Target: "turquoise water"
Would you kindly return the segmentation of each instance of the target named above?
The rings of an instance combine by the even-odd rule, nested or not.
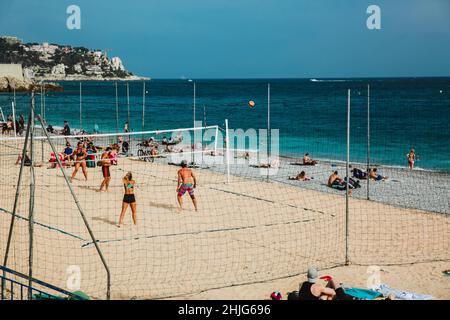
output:
[[[406,166],[406,155],[410,148],[415,148],[420,160],[416,166],[425,169],[450,171],[450,78],[412,78],[408,79],[352,79],[343,81],[280,80],[196,80],[197,104],[196,120],[205,121],[207,125],[219,125],[223,127],[225,118],[229,118],[230,128],[267,128],[267,83],[271,83],[271,127],[280,130],[280,151],[281,155],[298,156],[308,151],[313,157],[337,160],[345,160],[347,90],[351,88],[352,96],[351,129],[351,161],[365,162],[367,153],[367,85],[371,84],[371,158],[374,163],[399,166]],[[152,80],[147,83],[145,129],[149,130],[193,127],[193,83],[183,80]],[[92,131],[96,123],[102,132],[116,132],[115,93],[115,82],[83,82],[83,129]],[[79,83],[64,82],[64,93],[48,93],[46,97],[46,121],[54,126],[62,126],[64,119],[68,120],[72,128],[79,128]],[[138,132],[142,130],[142,82],[130,82],[130,109],[131,129]],[[119,130],[122,131],[127,117],[126,83],[119,83]],[[18,96],[18,112],[28,113],[29,97]],[[0,95],[0,104],[6,113],[10,111],[9,95]],[[256,101],[256,108],[248,108],[248,100]],[[40,101],[38,96],[36,104],[39,111]]]

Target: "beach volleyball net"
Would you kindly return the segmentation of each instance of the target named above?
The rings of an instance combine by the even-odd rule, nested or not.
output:
[[[6,247],[9,242],[7,266],[26,275],[31,270],[34,277],[70,291],[81,290],[95,298],[105,299],[107,291],[113,299],[150,299],[183,296],[208,290],[280,279],[302,274],[311,265],[324,269],[352,263],[361,265],[414,263],[450,259],[448,250],[450,225],[445,210],[430,210],[406,203],[398,204],[377,198],[383,194],[376,189],[393,187],[385,192],[408,192],[406,186],[419,181],[403,171],[392,173],[401,182],[371,183],[371,200],[358,187],[348,199],[345,191],[328,188],[327,179],[334,170],[345,177],[345,131],[338,134],[332,144],[316,130],[317,143],[328,143],[330,148],[343,154],[342,159],[332,160],[322,157],[316,166],[305,166],[298,154],[310,152],[312,157],[319,152],[319,147],[294,145],[292,155],[280,155],[273,141],[288,142],[274,131],[269,138],[264,130],[248,131],[230,129],[227,123],[213,126],[120,134],[104,134],[62,137],[45,135],[38,126],[25,148],[34,165],[29,167],[17,159],[25,144],[26,138],[0,138],[0,159],[2,179],[0,186],[0,262],[4,263]],[[117,227],[129,184],[122,179],[129,173],[135,182],[132,188],[135,196],[137,225],[133,222],[130,204],[126,209],[123,226]],[[181,211],[178,201],[178,172],[183,161],[197,178],[196,187],[184,186]],[[81,161],[63,155],[67,147],[77,154],[77,143],[84,143],[86,158]],[[107,171],[103,169],[102,156],[111,151],[107,158],[111,165]],[[305,181],[293,179],[303,170],[311,180]],[[109,174],[108,191],[99,189]],[[196,212],[190,194],[195,197],[198,207]],[[356,160],[353,166],[362,166]]]

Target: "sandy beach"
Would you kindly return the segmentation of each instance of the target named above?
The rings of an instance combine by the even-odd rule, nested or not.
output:
[[[81,170],[73,184],[75,192],[104,254],[112,275],[112,298],[117,299],[152,299],[176,297],[202,299],[264,299],[274,290],[285,292],[296,289],[308,266],[313,265],[334,275],[340,280],[352,286],[363,286],[368,264],[384,266],[390,272],[382,276],[391,287],[433,295],[440,299],[450,297],[448,278],[438,273],[449,268],[450,225],[445,194],[448,187],[448,175],[426,180],[415,193],[405,186],[417,186],[417,176],[425,173],[382,170],[384,174],[399,182],[386,181],[372,187],[372,201],[364,200],[364,188],[358,189],[350,200],[349,219],[346,225],[345,196],[324,186],[325,178],[336,166],[322,164],[307,171],[315,179],[308,182],[286,181],[301,168],[282,160],[280,171],[267,182],[258,174],[260,170],[244,165],[232,166],[229,184],[222,165],[196,170],[199,181],[196,193],[199,203],[199,212],[194,212],[188,196],[184,200],[185,211],[178,213],[176,198],[176,174],[178,167],[166,164],[170,159],[158,159],[154,164],[122,157],[111,170],[112,180],[109,192],[96,192],[102,179],[100,168],[88,169],[88,181],[84,181]],[[34,216],[34,276],[66,289],[69,266],[79,266],[81,271],[81,289],[95,298],[105,298],[106,274],[60,170],[35,167],[36,189]],[[26,169],[18,211],[9,266],[26,274],[28,261],[28,202],[30,174]],[[2,156],[0,160],[4,179],[1,185],[0,240],[0,258],[3,260],[19,167],[15,166],[13,156]],[[128,211],[125,228],[116,228],[123,195],[122,177],[129,171],[133,172],[137,184],[138,226],[133,226]],[[9,154],[12,146],[1,143],[2,155]],[[351,266],[345,266],[346,245]]]

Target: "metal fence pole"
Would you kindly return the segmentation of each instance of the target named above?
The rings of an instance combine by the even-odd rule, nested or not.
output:
[[[14,226],[18,204],[18,200],[20,196],[20,189],[22,182],[23,172],[28,145],[31,125],[31,119],[32,115],[30,110],[25,139],[24,144],[22,151],[21,165],[20,166],[18,179],[15,196],[13,207],[12,216],[10,224],[8,238],[4,257],[3,266],[7,266],[10,248]]]
[[[231,182],[230,181],[230,151],[229,153],[230,147],[229,130],[228,119],[225,119],[225,133],[226,151],[225,149],[226,154],[226,158],[227,174],[227,183]]]
[[[270,132],[271,128],[270,115],[270,105],[271,93],[270,82],[267,87],[267,146],[268,164],[269,166],[267,170],[267,182],[269,182],[270,167],[271,161],[270,162],[271,152],[271,136]]]
[[[110,300],[111,294],[110,289],[111,291],[111,276],[110,271],[103,254],[98,244],[94,234],[90,226],[79,201],[73,189],[68,177],[60,160],[59,157],[56,157],[56,160],[72,196],[85,225],[85,226],[89,233],[92,241],[100,258],[105,269],[107,274],[107,291],[106,295],[108,300]],[[49,143],[54,154],[58,154],[56,149],[47,131],[44,131],[46,138]],[[44,123],[40,115],[38,119],[43,127]]]
[[[33,268],[34,234],[34,207],[35,185],[35,178],[34,165],[35,161],[34,152],[34,122],[35,100],[35,96],[34,91],[32,91],[31,104],[31,111],[30,116],[31,120],[30,137],[30,184],[29,207],[29,215],[28,219],[29,237],[29,255],[28,292],[28,296],[29,300],[32,300],[32,290]]]
[[[146,84],[144,80],[143,85],[143,100],[142,117],[142,132],[144,132],[145,128],[145,112],[146,96]]]
[[[191,149],[192,153],[191,158],[192,166],[195,166],[195,137],[196,119],[196,84],[194,81],[193,86],[193,120],[194,136],[192,142],[192,147]]]
[[[366,169],[367,175],[367,200],[370,200],[370,180],[369,176],[370,164],[370,85],[368,85],[368,89],[367,112],[367,171]]]
[[[347,117],[347,128],[346,163],[346,209],[345,228],[346,232],[345,239],[345,264],[348,265],[349,263],[348,247],[349,229],[349,188],[350,182],[349,173],[350,151],[350,116],[351,90],[348,90]]]
[[[115,90],[116,102],[116,132],[118,135],[119,131],[119,109],[118,92],[118,84],[116,81],[115,86]]]
[[[80,124],[80,130],[81,132],[83,128],[82,115],[82,84],[80,81],[79,86],[79,108]]]

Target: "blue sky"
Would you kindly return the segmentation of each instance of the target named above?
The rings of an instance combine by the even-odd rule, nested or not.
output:
[[[27,42],[49,42],[109,50],[109,56],[121,56],[126,68],[137,74],[158,78],[178,78],[182,76],[193,78],[281,78],[433,76],[450,76],[450,0],[202,0],[132,0],[124,1],[102,0],[1,0],[0,34],[15,35]],[[380,5],[382,12],[382,30],[369,31],[366,26],[366,9],[371,4]],[[66,25],[66,7],[72,4],[80,5],[82,24],[81,30],[67,30]]]

